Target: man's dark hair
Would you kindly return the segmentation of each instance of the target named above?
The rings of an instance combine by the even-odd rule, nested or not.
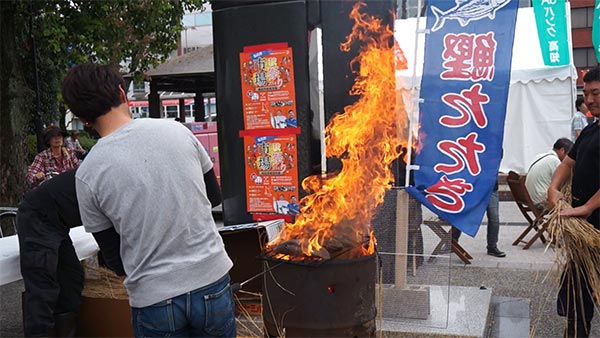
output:
[[[62,91],[63,99],[73,113],[78,117],[92,123],[95,122],[96,118],[107,113],[113,108],[118,106],[122,103],[119,90],[119,86],[125,90],[124,80],[116,67],[109,65],[97,65],[88,63],[75,66],[69,70],[63,82]]]
[[[554,150],[565,149],[566,152],[568,153],[571,149],[573,145],[573,143],[570,139],[566,138],[560,138],[554,143],[553,148]]]
[[[583,82],[587,83],[588,82],[599,81],[600,83],[600,66],[598,66],[596,67],[591,69],[585,74],[583,78]]]
[[[575,106],[576,110],[580,111],[580,107],[584,102],[584,101],[583,97],[579,97],[576,99]]]

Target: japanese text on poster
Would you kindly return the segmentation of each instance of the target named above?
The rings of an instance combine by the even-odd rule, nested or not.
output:
[[[281,136],[244,136],[247,197],[247,211],[252,212],[258,212],[294,215],[299,212],[298,199],[298,180],[296,154],[296,135],[285,135]]]
[[[293,128],[297,127],[293,61],[292,56],[292,49],[288,47],[283,48],[272,45],[273,49],[268,49],[257,51],[245,51],[240,53],[241,83],[244,118],[244,125],[246,130],[258,129],[283,128]]]

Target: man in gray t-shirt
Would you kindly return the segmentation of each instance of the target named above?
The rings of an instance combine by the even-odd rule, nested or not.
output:
[[[151,336],[181,335],[191,337],[235,337],[234,306],[230,289],[228,272],[232,266],[212,217],[211,207],[221,201],[210,157],[193,134],[182,124],[172,121],[148,119],[131,119],[121,76],[114,67],[83,64],[70,69],[63,84],[63,97],[73,113],[99,133],[101,138],[89,153],[76,175],[76,187],[82,220],[87,231],[94,234],[109,266],[115,266],[120,257],[126,277],[124,281],[132,310],[132,324],[136,337]],[[173,314],[166,318],[158,310]],[[207,306],[214,311],[205,312]]]

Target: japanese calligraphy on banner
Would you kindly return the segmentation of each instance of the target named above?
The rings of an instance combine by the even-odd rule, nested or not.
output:
[[[594,12],[594,17],[592,25],[592,41],[595,51],[597,61],[600,62],[600,0],[596,0]]]
[[[570,61],[569,34],[567,27],[567,17],[565,0],[532,0],[539,40],[545,65],[550,66],[561,66],[568,65]]]
[[[244,125],[246,130],[254,129],[287,128],[297,127],[293,61],[292,54],[292,49],[288,47],[286,43],[253,46],[244,48],[244,52],[240,53],[241,88],[243,96]]]
[[[502,153],[503,132],[506,110],[518,0],[495,1],[487,0],[430,0],[427,15],[427,27],[430,31],[425,40],[425,52],[421,93],[419,138],[420,144],[414,163],[420,167],[414,173],[414,186],[407,187],[407,191],[432,211],[462,231],[472,236],[476,234],[488,204],[492,190],[496,181]]]
[[[244,144],[246,160],[245,166],[247,197],[247,212],[284,214],[285,215],[295,215],[299,213],[298,196],[298,179],[296,155],[296,135],[269,135],[265,136],[244,136]]]

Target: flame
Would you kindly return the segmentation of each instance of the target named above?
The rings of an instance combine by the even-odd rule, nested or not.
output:
[[[302,187],[310,193],[301,200],[301,213],[293,224],[287,223],[278,236],[267,247],[275,258],[293,260],[343,258],[354,258],[374,253],[376,240],[369,224],[378,206],[383,202],[385,191],[390,189],[394,179],[390,164],[400,155],[402,144],[407,144],[402,134],[406,129],[407,119],[403,101],[397,99],[395,77],[396,62],[401,54],[394,47],[393,30],[380,19],[358,12],[366,4],[358,2],[349,15],[355,22],[351,33],[340,48],[347,52],[354,41],[361,42],[360,54],[351,61],[351,67],[358,66],[357,77],[349,94],[361,96],[357,102],[344,108],[344,114],[336,114],[325,130],[326,156],[340,158],[344,168],[339,173],[326,177],[316,175],[308,177],[302,182]],[[287,245],[287,250],[277,250]]]

